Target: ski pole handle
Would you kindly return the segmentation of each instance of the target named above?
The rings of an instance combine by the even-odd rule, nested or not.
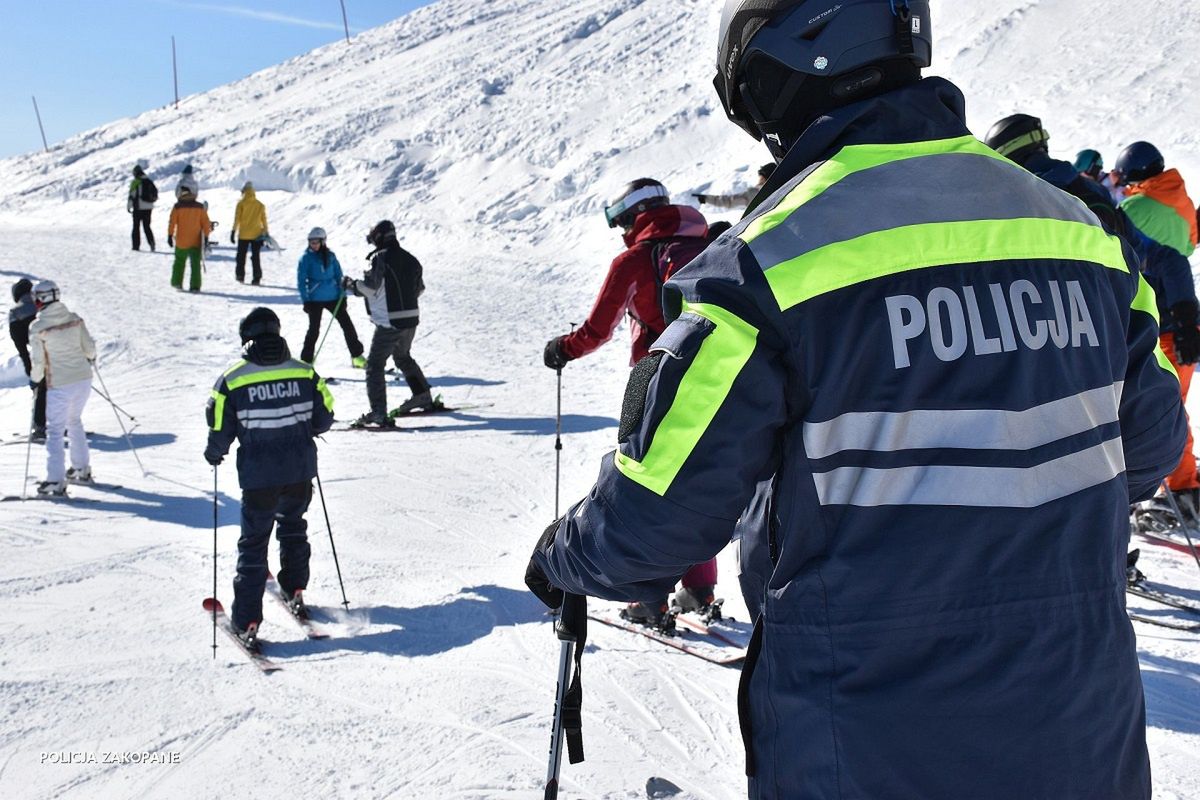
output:
[[[581,631],[586,623],[586,597],[582,595],[570,594],[565,594],[563,604],[555,624],[555,631],[557,636],[561,641],[570,642],[577,642]]]

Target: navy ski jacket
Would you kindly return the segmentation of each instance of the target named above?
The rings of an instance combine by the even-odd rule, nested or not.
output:
[[[333,423],[333,399],[323,380],[309,364],[288,357],[286,345],[279,338],[274,348],[257,339],[247,350],[247,358],[234,363],[216,382],[206,408],[209,431],[206,455],[225,455],[235,439],[239,442],[237,462],[240,487],[244,490],[281,486],[310,481],[317,475],[317,455],[313,437],[328,430]]]
[[[1194,280],[1188,259],[1172,247],[1158,243],[1139,230],[1123,209],[1115,205],[1109,192],[1098,183],[1078,173],[1070,163],[1053,159],[1047,153],[1036,152],[1024,161],[1024,167],[1053,185],[1081,199],[1109,229],[1124,238],[1133,248],[1138,258],[1143,275],[1155,293],[1161,332],[1173,332],[1177,325],[1168,309],[1182,301],[1196,301]]]
[[[1154,299],[1131,250],[1079,202],[987,148],[967,131],[961,93],[944,79],[930,79],[835,111],[815,122],[792,148],[743,220],[667,283],[683,309],[630,379],[617,451],[604,458],[596,487],[567,513],[534,558],[552,582],[566,591],[616,600],[653,600],[667,593],[687,568],[720,552],[753,498],[766,508],[759,524],[742,526],[743,565],[763,594],[739,697],[752,797],[758,800],[929,800],[1149,800],[1143,695],[1132,627],[1125,613],[1124,571],[1129,501],[1145,498],[1177,463],[1186,432],[1177,378],[1159,348]]]

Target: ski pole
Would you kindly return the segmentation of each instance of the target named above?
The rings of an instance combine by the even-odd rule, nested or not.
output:
[[[1163,487],[1166,496],[1174,514],[1179,522],[1179,527],[1184,533],[1189,545],[1192,554],[1199,568],[1200,566],[1200,556],[1190,534],[1188,527],[1181,512],[1174,493],[1164,480]]]
[[[21,495],[23,498],[27,496],[27,492],[30,462],[33,436],[36,426],[37,390],[35,387],[34,392],[33,406],[30,420],[29,435],[27,441],[27,452],[25,464],[25,471],[22,486]]]
[[[336,319],[345,298],[344,291],[342,295],[338,300],[333,311],[331,318],[328,323],[315,352],[311,363],[315,365],[315,363],[333,324]]]
[[[218,465],[213,465],[214,488],[213,493],[213,529],[214,533],[213,542],[213,597],[215,602],[217,596],[217,570],[218,548],[217,541],[218,519]],[[217,642],[217,618],[216,603],[214,602],[212,609],[212,631],[213,639],[212,646],[214,659],[216,658]]]
[[[335,566],[343,599],[342,604],[348,610],[349,603],[345,593],[344,584],[338,560],[327,509],[326,503],[320,478],[318,473],[316,477],[317,484],[330,541],[332,554],[335,562]]]
[[[117,404],[103,391],[93,385],[91,389],[108,402],[115,409],[126,416],[131,422],[136,423],[136,418]]]
[[[125,438],[142,472],[144,477],[149,474],[142,463],[132,440],[119,415],[116,410],[115,404],[113,404],[113,411]],[[97,364],[94,360],[91,365],[100,382],[105,394],[111,396],[111,393],[108,391]]]
[[[562,443],[561,439],[562,403],[562,368],[558,366],[556,370],[557,376],[557,400],[556,423],[556,438],[555,442],[556,458],[555,481],[555,520],[560,517],[560,480]]]
[[[553,726],[544,800],[556,800],[558,794],[563,740],[565,735],[570,763],[575,764],[584,761],[582,745],[581,724],[582,691],[581,680],[581,660],[586,640],[586,598],[581,595],[566,594],[555,627],[555,632],[561,643],[560,658]],[[570,675],[572,659],[575,665],[574,679]]]
[[[562,443],[561,439],[562,419],[562,366],[556,368],[557,382],[556,439],[555,443],[556,459],[555,502],[555,520],[560,517],[560,480]],[[571,323],[571,331],[575,331],[576,323]]]

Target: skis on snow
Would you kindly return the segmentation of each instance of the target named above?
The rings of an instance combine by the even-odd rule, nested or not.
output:
[[[599,609],[589,611],[589,618],[607,626],[642,636],[707,662],[723,666],[740,667],[746,657],[745,643],[740,642],[740,631],[730,623],[724,623],[725,629],[719,628],[717,622],[706,623],[687,614],[679,614],[674,619],[674,629],[654,627],[623,619],[615,612]]]
[[[206,613],[211,618],[215,611],[217,625],[262,672],[267,674],[282,669],[279,665],[269,659],[260,652],[250,649],[237,635],[233,628],[232,623],[219,600],[210,597],[203,600],[203,607]]]
[[[319,640],[329,638],[329,634],[320,629],[308,616],[300,616],[293,605],[286,596],[274,576],[268,572],[266,587],[266,593],[272,597],[287,611],[290,618],[295,621],[309,639]]]

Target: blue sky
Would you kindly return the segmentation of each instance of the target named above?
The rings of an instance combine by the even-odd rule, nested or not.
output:
[[[0,59],[0,158],[42,148],[31,96],[36,96],[50,145],[90,128],[172,102],[171,35],[176,36],[180,97],[228,83],[345,36],[339,0],[43,0],[3,2],[4,36]],[[431,0],[344,0],[351,34],[388,22]]]

